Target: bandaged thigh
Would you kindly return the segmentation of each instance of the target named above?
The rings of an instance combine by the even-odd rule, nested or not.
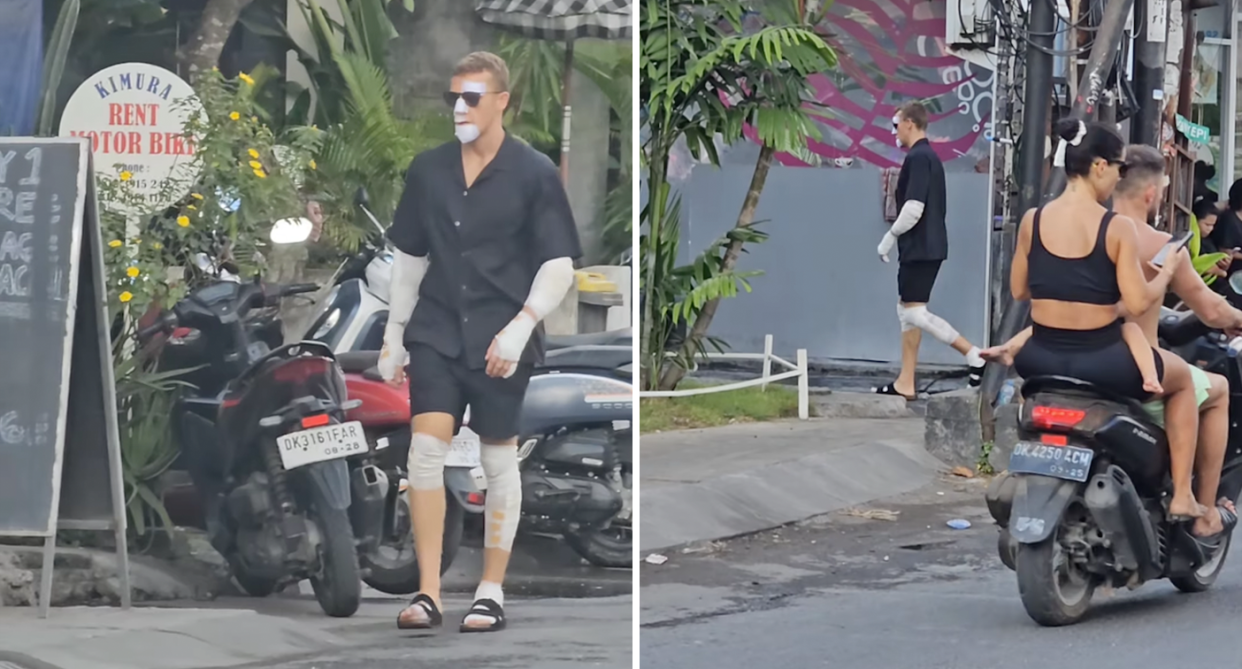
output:
[[[916,328],[921,330],[944,344],[952,344],[960,335],[948,322],[928,311],[925,305],[910,307],[899,305],[898,310],[903,332]]]
[[[493,445],[483,444],[481,448],[481,462],[487,481],[487,491],[485,499],[485,509],[486,523],[484,547],[511,551],[520,518],[522,493],[516,445]]]
[[[444,469],[450,445],[430,435],[415,432],[411,438],[407,464],[409,485],[414,490],[434,490],[444,487]]]

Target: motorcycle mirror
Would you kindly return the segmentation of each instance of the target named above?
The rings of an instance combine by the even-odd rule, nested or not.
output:
[[[275,244],[295,244],[305,242],[312,234],[314,225],[310,220],[303,218],[290,218],[277,221],[273,226],[270,233],[270,239]]]
[[[369,195],[365,187],[359,187],[355,194],[355,204],[361,206],[369,206],[370,202],[369,199]]]
[[[1242,272],[1236,272],[1229,277],[1228,282],[1230,287],[1235,293],[1242,294]]]

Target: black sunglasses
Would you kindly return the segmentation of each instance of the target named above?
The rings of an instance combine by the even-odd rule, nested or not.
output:
[[[1118,168],[1119,176],[1124,179],[1128,171],[1128,164],[1123,160],[1109,160],[1106,162],[1110,165],[1116,165]]]
[[[447,91],[443,93],[443,98],[446,104],[450,107],[455,107],[456,103],[459,98],[465,102],[467,106],[473,108],[478,106],[483,96],[494,92],[483,92],[469,91],[460,93],[451,91]]]

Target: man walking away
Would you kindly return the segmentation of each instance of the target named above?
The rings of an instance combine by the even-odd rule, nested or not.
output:
[[[942,262],[948,258],[948,244],[946,222],[946,186],[943,164],[927,140],[928,112],[921,103],[911,102],[903,106],[893,120],[899,146],[907,148],[908,152],[900,171],[896,192],[899,215],[877,248],[881,261],[888,262],[893,245],[898,246],[898,315],[902,330],[902,365],[900,374],[895,381],[875,390],[879,394],[896,395],[912,401],[916,396],[915,378],[921,334],[925,332],[964,355],[970,368],[969,385],[974,388],[980,384],[985,363],[979,354],[981,350],[963,337],[945,320],[927,310],[927,306]]]
[[[402,383],[408,348],[412,433],[408,466],[412,523],[421,578],[420,591],[398,617],[399,629],[430,629],[442,625],[440,569],[446,505],[443,472],[450,445],[469,406],[471,428],[482,439],[481,459],[487,482],[483,574],[472,607],[460,626],[463,632],[499,631],[505,627],[503,582],[520,516],[522,495],[516,448],[522,403],[533,368],[543,357],[543,332],[539,324],[563,299],[574,279],[574,261],[582,252],[566,194],[552,160],[506,133],[501,123],[509,98],[507,65],[496,55],[476,51],[457,64],[445,100],[453,108],[457,140],[418,155],[411,164],[389,236],[396,249],[391,286],[390,312],[380,360],[381,373],[394,384]]]

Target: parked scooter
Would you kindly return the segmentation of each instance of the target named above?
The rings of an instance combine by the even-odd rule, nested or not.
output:
[[[1149,580],[1167,578],[1183,592],[1201,592],[1213,586],[1221,571],[1231,543],[1231,532],[1209,544],[1193,537],[1188,523],[1173,523],[1168,514],[1171,486],[1167,437],[1135,400],[1114,396],[1091,384],[1066,377],[1037,377],[1024,380],[1018,442],[1006,473],[994,480],[986,495],[987,505],[1000,530],[998,549],[1002,562],[1016,572],[1021,600],[1031,618],[1043,626],[1075,624],[1086,614],[1096,587],[1136,587]],[[1192,313],[1166,314],[1160,325],[1161,343],[1208,370],[1227,377],[1230,389],[1231,430],[1219,495],[1237,501],[1242,488],[1242,433],[1238,427],[1242,409],[1242,337],[1234,340],[1210,331]]]

